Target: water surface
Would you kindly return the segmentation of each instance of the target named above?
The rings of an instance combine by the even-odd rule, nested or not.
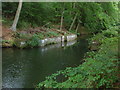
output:
[[[78,42],[74,41],[64,45],[66,46],[62,48],[62,44],[51,45],[44,47],[40,48],[24,49],[9,48],[5,48],[3,49],[2,58],[2,64],[3,74],[2,72],[3,78],[3,88],[31,88],[35,87],[35,85],[44,80],[45,80],[45,77],[54,73],[59,70],[64,69],[67,67],[74,67],[82,63],[81,62],[81,61],[84,55],[88,50],[87,46],[89,45],[85,39],[86,38],[80,38],[76,41]],[[73,46],[68,46],[71,45]],[[73,44],[75,45],[72,45]]]

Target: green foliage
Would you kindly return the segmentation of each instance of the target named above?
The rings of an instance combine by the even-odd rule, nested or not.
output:
[[[118,37],[118,30],[119,30],[117,26],[115,27],[111,27],[111,28],[104,31],[103,30],[101,35],[101,33],[99,33],[96,35],[94,35],[94,37],[90,39],[89,38],[90,42],[88,43],[92,44],[93,41],[99,43],[99,44],[103,42],[101,41],[105,41],[103,40],[107,38]]]
[[[118,9],[115,9],[119,7],[117,7],[117,3],[114,3],[114,6],[113,3],[109,2],[111,3],[88,3],[90,4],[86,3],[83,3],[83,6],[86,5],[86,7],[82,7],[84,11],[82,14],[83,17],[82,22],[84,23],[85,27],[87,27],[90,31],[95,32],[100,32],[100,30],[104,29],[104,30],[109,28],[111,25],[115,25],[116,21],[118,24]]]
[[[24,48],[29,47],[37,47],[39,44],[39,40],[46,38],[55,37],[59,36],[59,33],[58,32],[50,31],[51,32],[46,32],[45,34],[45,32],[33,34],[34,35],[28,34],[24,34],[17,32],[15,32],[13,36],[14,36],[15,40],[15,44],[13,44],[17,47],[21,47],[20,42],[25,42]],[[22,48],[23,48],[23,47],[22,46]]]
[[[9,43],[11,41],[7,40],[1,40],[0,42],[5,43]]]
[[[39,39],[43,39],[44,37],[43,33],[36,33],[38,34],[34,34],[33,37],[35,37]]]
[[[27,34],[23,34],[18,32],[14,32],[13,35],[14,38],[17,39],[26,39],[27,40],[31,38],[31,35]]]
[[[58,36],[60,34],[58,33],[53,31],[49,31],[48,33],[47,31],[47,37],[51,37]]]
[[[99,34],[95,35],[95,36],[89,40],[93,40],[91,42],[100,38],[102,39],[100,40],[99,40],[101,44],[99,47],[99,50],[96,52],[92,51],[87,53],[86,56],[85,61],[82,65],[78,65],[80,66],[74,68],[70,67],[69,67],[64,70],[58,71],[57,73],[53,74],[52,75],[47,77],[46,80],[38,84],[37,88],[71,88],[100,88],[98,87],[112,88],[113,86],[112,84],[116,82],[118,79],[117,75],[118,73],[118,67],[117,67],[119,63],[118,60],[118,37],[115,32],[114,30],[110,32],[110,30],[107,30],[107,32],[114,34],[113,36],[108,38],[108,35],[106,38],[106,31],[104,31],[98,35]],[[56,79],[58,75],[62,75],[61,74],[65,76],[63,77],[67,77],[67,80],[62,82],[58,82]]]
[[[93,2],[89,3],[85,2],[81,3],[76,2],[66,3],[65,2],[59,3],[58,2],[52,3],[43,3],[39,2],[35,3],[28,2],[24,2],[22,8],[18,24],[18,28],[36,27],[42,26],[50,22],[52,26],[52,24],[56,24],[60,25],[61,21],[61,17],[63,12],[63,25],[67,30],[69,29],[71,24],[73,21],[76,14],[77,12],[77,16],[74,24],[72,28],[72,30],[76,29],[78,23],[84,26],[91,32],[100,32],[100,30],[104,29],[104,30],[109,28],[111,25],[115,25],[117,24],[119,20],[118,19],[119,10],[118,6],[118,2],[106,2],[102,3]],[[12,21],[16,12],[17,7],[18,3],[8,3],[4,2],[6,3],[2,3],[3,18],[4,17],[10,20],[8,21]]]
[[[107,31],[103,32],[103,35],[107,37],[111,37],[118,36],[118,32],[117,31],[109,30],[105,30]]]
[[[69,32],[79,35],[81,34],[79,33],[78,33],[74,30],[69,30]]]
[[[118,14],[120,14],[118,6],[118,2],[108,2],[104,3],[100,2],[93,2],[89,3],[85,2],[81,3],[77,3],[73,2],[69,3],[61,2],[63,3],[54,2],[56,3],[39,3],[41,2],[35,3],[28,3],[24,2],[22,7],[21,14],[19,20],[18,27],[21,28],[44,26],[46,23],[50,22],[51,24],[60,25],[62,13],[63,13],[63,27],[67,29],[69,29],[70,26],[73,21],[76,14],[77,13],[78,14],[75,21],[71,32],[75,34],[74,30],[75,30],[78,23],[86,27],[89,31],[90,32],[94,33],[95,32],[101,32],[91,38],[89,42],[90,46],[93,42],[97,42],[99,46],[98,45],[99,50],[95,52],[93,51],[86,54],[85,62],[81,65],[77,67],[73,68],[70,67],[60,71],[47,77],[45,81],[39,83],[38,88],[46,87],[47,88],[97,88],[102,87],[111,88],[113,83],[117,81],[118,79],[117,75],[118,69],[117,71],[118,60],[118,56],[117,58],[118,52],[118,34],[119,28],[115,27],[114,26],[118,25],[119,19]],[[38,33],[31,36],[27,36],[23,34],[16,33],[15,38],[21,41],[25,41],[29,47],[31,47],[38,46],[39,42],[38,44],[39,39],[43,39],[45,37],[51,37],[58,36],[59,34],[55,32],[51,31],[44,33]],[[8,23],[12,24],[10,20],[14,19],[14,18],[18,4],[19,3],[9,3],[6,2],[2,3],[3,13],[3,17],[5,18],[3,21],[5,25],[7,23],[7,19],[9,19],[10,23],[9,21]],[[68,79],[62,82],[59,82],[55,79],[59,76],[57,75],[62,75]],[[6,43],[9,41],[2,41]]]
[[[2,4],[2,14],[3,14],[5,18],[12,18],[13,20],[14,16],[12,15],[16,13],[16,11],[18,4],[17,2],[5,2],[3,3]]]
[[[109,3],[101,3],[101,7],[102,7],[104,12],[109,16],[111,17],[111,21],[110,23],[113,24],[116,24],[111,22],[119,22],[118,21],[119,19],[118,18],[119,9],[118,11],[119,8],[118,7],[118,2],[112,2],[114,3],[107,2]]]
[[[28,29],[26,28],[31,27],[30,23],[29,22],[21,21],[18,23],[18,28],[23,29]]]
[[[11,19],[9,20],[3,16],[2,19],[2,24],[8,26],[12,25],[12,23],[13,23]]]
[[[14,44],[13,40],[0,40],[0,43],[2,43],[2,46],[5,47],[9,47],[10,45],[10,48],[13,44],[14,46]]]
[[[34,34],[28,41],[25,42],[28,44],[28,47],[34,47],[39,45],[39,40],[38,35]]]

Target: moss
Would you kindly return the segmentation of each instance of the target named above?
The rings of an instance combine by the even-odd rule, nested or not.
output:
[[[2,47],[12,47],[14,43],[14,41],[12,40],[3,40],[1,41],[2,43]]]
[[[14,46],[20,48],[24,48],[28,47],[27,42],[26,44],[26,40],[16,39],[14,41]]]
[[[57,37],[61,37],[61,36],[60,32],[63,33],[64,31],[57,31],[53,30],[55,31],[50,30],[49,32],[38,32],[38,31],[31,34],[32,33],[28,33],[25,31],[19,31],[12,33],[12,41],[7,40],[3,40],[2,43],[3,46],[1,47],[15,47],[13,46],[20,48],[31,48],[41,46],[39,41],[47,38],[53,38],[53,39]],[[50,40],[52,41],[48,41],[48,42],[44,44],[47,45],[51,44],[55,44],[58,42],[55,40]],[[67,32],[66,31],[65,38],[68,34],[69,35],[73,33]],[[57,41],[60,42],[62,41]]]

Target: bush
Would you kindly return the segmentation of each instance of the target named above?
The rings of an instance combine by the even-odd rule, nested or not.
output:
[[[68,67],[64,70],[58,71],[57,73],[53,74],[50,76],[46,77],[46,80],[38,84],[37,88],[71,88],[97,88],[101,87],[108,88],[114,88],[113,83],[115,83],[118,79],[117,74],[118,76],[118,63],[119,65],[118,58],[118,36],[117,38],[115,34],[115,36],[110,38],[104,36],[105,31],[100,34],[96,35],[91,39],[90,40],[100,39],[98,40],[101,41],[101,45],[99,46],[99,50],[96,52],[92,51],[87,53],[86,56],[85,61],[82,65],[78,65],[80,66],[74,68]],[[58,82],[57,79],[57,77],[60,75],[64,75],[62,76],[67,77],[67,80],[66,80],[62,82]],[[109,33],[116,33],[113,31]],[[100,37],[104,37],[105,38],[100,38]]]
[[[26,41],[28,45],[28,47],[34,47],[39,45],[39,39],[38,35],[34,34],[28,41]]]
[[[49,37],[55,37],[59,35],[59,33],[52,31],[48,31],[50,32],[47,32],[46,36]]]
[[[29,22],[24,21],[20,21],[19,23],[18,21],[18,28],[21,29],[26,29],[32,26],[31,25]]]

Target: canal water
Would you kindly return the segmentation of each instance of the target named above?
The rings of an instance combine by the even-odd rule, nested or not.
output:
[[[45,77],[51,75],[51,74],[56,72],[56,71],[65,69],[67,67],[74,67],[79,65],[80,63],[81,65],[81,60],[83,59],[84,55],[88,50],[88,43],[86,39],[86,37],[81,37],[75,41],[70,42],[65,44],[64,46],[61,44],[50,45],[45,47],[36,48],[26,49],[8,48],[3,48],[2,51],[2,82],[3,80],[2,84],[3,88],[33,88],[40,82],[46,79],[45,78]]]

